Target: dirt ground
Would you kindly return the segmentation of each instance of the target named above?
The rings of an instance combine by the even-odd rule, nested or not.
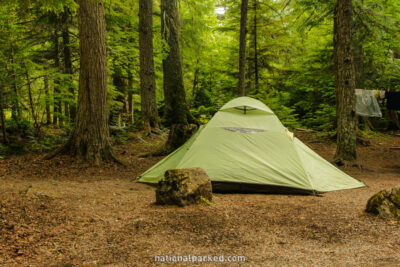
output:
[[[161,158],[140,159],[138,155],[153,148],[160,140],[155,137],[151,139],[135,138],[126,145],[117,148],[117,154],[130,164],[127,168],[107,163],[100,167],[92,167],[67,157],[59,157],[50,161],[41,160],[41,155],[21,156],[0,160],[0,266],[139,266],[160,265],[154,261],[156,255],[184,255],[246,256],[246,262],[240,265],[261,266],[400,266],[400,224],[395,221],[379,219],[364,213],[365,204],[370,196],[380,190],[400,185],[400,151],[389,151],[390,146],[400,146],[400,137],[385,136],[371,139],[372,146],[358,148],[361,168],[345,166],[344,171],[368,184],[366,188],[326,193],[323,197],[249,194],[215,194],[213,204],[180,208],[169,206],[156,206],[154,188],[134,182],[137,176]],[[299,137],[317,152],[330,161],[333,157],[335,146],[331,141],[309,134],[302,133]],[[238,266],[231,263],[208,263],[204,266]],[[189,263],[169,263],[175,266],[184,266]]]

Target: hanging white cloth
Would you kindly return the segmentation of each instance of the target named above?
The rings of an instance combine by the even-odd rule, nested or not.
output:
[[[356,111],[357,115],[361,116],[370,117],[382,117],[382,114],[377,100],[375,96],[375,90],[370,90],[356,89]]]

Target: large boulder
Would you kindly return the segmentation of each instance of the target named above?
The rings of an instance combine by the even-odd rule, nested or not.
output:
[[[379,192],[371,197],[368,201],[366,209],[366,212],[374,214],[386,218],[391,218],[400,219],[400,187],[396,187],[389,190],[384,190]]]
[[[203,198],[209,201],[212,201],[212,187],[210,179],[205,171],[200,168],[189,168],[187,169],[174,169],[166,171],[164,178],[158,184],[156,191],[156,203],[161,204],[185,206],[198,203]]]

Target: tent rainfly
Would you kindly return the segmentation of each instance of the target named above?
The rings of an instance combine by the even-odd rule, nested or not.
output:
[[[285,128],[273,111],[260,101],[247,97],[239,97],[225,104],[206,125],[201,126],[199,130],[183,145],[148,170],[139,177],[139,182],[150,183],[156,183],[163,178],[165,171],[169,169],[199,167],[204,169],[210,177],[215,192],[245,192],[264,193],[313,194],[337,190],[364,187],[363,183],[349,176],[325,160],[304,144]]]

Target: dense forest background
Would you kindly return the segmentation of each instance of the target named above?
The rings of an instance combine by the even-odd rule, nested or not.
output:
[[[64,142],[73,127],[77,105],[80,61],[77,5],[74,0],[18,1],[0,0],[0,109],[4,127],[8,134],[8,146],[0,145],[0,155],[11,152],[20,152],[28,149],[40,152],[50,151],[57,144]],[[336,113],[333,34],[335,1],[287,0],[248,0],[247,24],[246,79],[246,95],[257,98],[267,104],[288,128],[303,128],[334,132],[336,128]],[[198,123],[206,123],[223,104],[238,95],[239,50],[241,2],[230,0],[179,1],[180,26],[180,40],[184,87],[191,114]],[[141,105],[139,31],[139,1],[105,0],[107,43],[108,93],[110,125],[117,128],[124,126],[141,129]],[[393,0],[354,0],[353,5],[353,31],[354,61],[356,72],[356,88],[396,91],[400,89],[400,3]],[[153,34],[156,99],[161,128],[170,126],[164,115],[163,62],[169,51],[162,34],[160,0],[153,0]],[[387,115],[387,111],[383,108],[384,117],[367,122],[360,120],[360,129],[394,129],[400,125]]]

